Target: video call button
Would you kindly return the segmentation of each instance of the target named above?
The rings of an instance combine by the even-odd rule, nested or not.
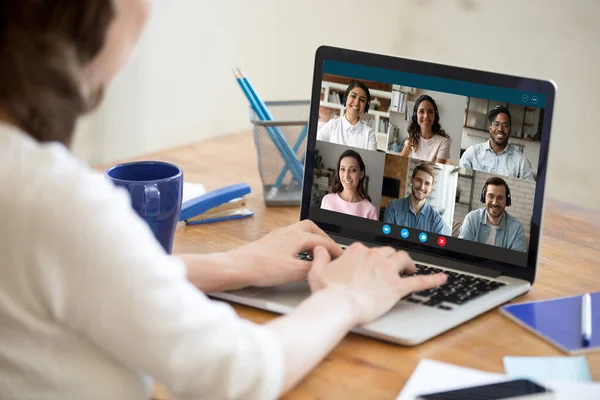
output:
[[[425,232],[421,232],[419,235],[419,240],[423,243],[427,242],[428,238],[427,234]]]
[[[402,238],[407,239],[409,237],[409,233],[408,229],[404,228],[403,228],[400,233]]]
[[[440,236],[437,241],[439,246],[444,247],[446,245],[447,241],[447,240],[444,236]]]
[[[383,225],[382,230],[383,233],[387,235],[390,234],[391,230],[391,227],[390,226],[386,224],[387,225]]]
[[[532,96],[531,101],[534,104],[538,104],[539,101],[538,96]]]

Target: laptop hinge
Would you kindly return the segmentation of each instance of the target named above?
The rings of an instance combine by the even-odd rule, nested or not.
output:
[[[407,251],[415,262],[421,262],[441,266],[458,270],[469,273],[481,275],[492,278],[497,278],[503,274],[502,272],[488,268],[478,266],[464,262],[448,259],[419,252]],[[336,243],[343,245],[349,245],[357,240],[352,239],[334,234],[328,233]],[[365,241],[360,241],[369,247],[381,246],[381,244],[373,243]]]

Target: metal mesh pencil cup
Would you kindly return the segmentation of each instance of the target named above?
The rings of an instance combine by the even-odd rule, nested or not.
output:
[[[264,121],[260,120],[254,110],[250,106],[250,120],[253,125],[253,134],[258,156],[258,166],[263,186],[263,194],[266,206],[294,206],[300,204],[302,193],[302,179],[298,182],[290,171],[283,155],[274,142],[271,134],[275,128],[280,132],[302,166],[304,166],[304,160],[310,105],[310,101],[280,101],[264,102],[273,117],[271,121]]]

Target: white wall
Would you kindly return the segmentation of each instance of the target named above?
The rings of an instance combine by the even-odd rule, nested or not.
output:
[[[595,110],[600,109],[600,98],[596,93],[600,85],[598,39],[600,32],[597,16],[600,12],[600,1],[580,0],[575,5],[561,0],[506,0],[500,3],[481,0],[365,0],[284,2],[273,0],[237,0],[214,2],[191,0],[157,0],[154,15],[136,56],[111,89],[99,114],[82,126],[74,148],[75,153],[95,164],[200,140],[210,136],[248,129],[247,104],[232,76],[231,69],[238,66],[244,70],[264,99],[307,99],[310,93],[314,52],[319,45],[326,44],[513,74],[554,79],[559,87],[556,105],[547,194],[552,197],[600,209],[600,184],[592,164],[596,156]]]

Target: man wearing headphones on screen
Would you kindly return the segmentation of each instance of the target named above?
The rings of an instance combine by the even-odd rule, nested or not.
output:
[[[361,115],[368,112],[371,99],[369,89],[361,82],[355,81],[350,84],[346,90],[341,104],[345,107],[344,115],[340,118],[332,119],[317,132],[317,140],[370,150],[377,150],[377,146],[376,137],[373,129],[360,120]]]
[[[508,142],[511,134],[511,116],[507,107],[499,105],[490,111],[488,117],[490,124],[489,129],[490,139],[484,143],[473,145],[466,149],[461,158],[459,163],[460,167],[527,180],[534,180],[531,169],[531,165],[527,157],[514,146]]]
[[[485,207],[471,212],[466,216],[460,230],[459,238],[496,246],[518,251],[525,251],[526,247],[524,235],[524,228],[521,222],[506,212],[505,208],[511,206],[511,198],[509,186],[502,178],[496,177],[492,177],[487,179],[482,189],[481,196],[481,202],[485,204]]]

